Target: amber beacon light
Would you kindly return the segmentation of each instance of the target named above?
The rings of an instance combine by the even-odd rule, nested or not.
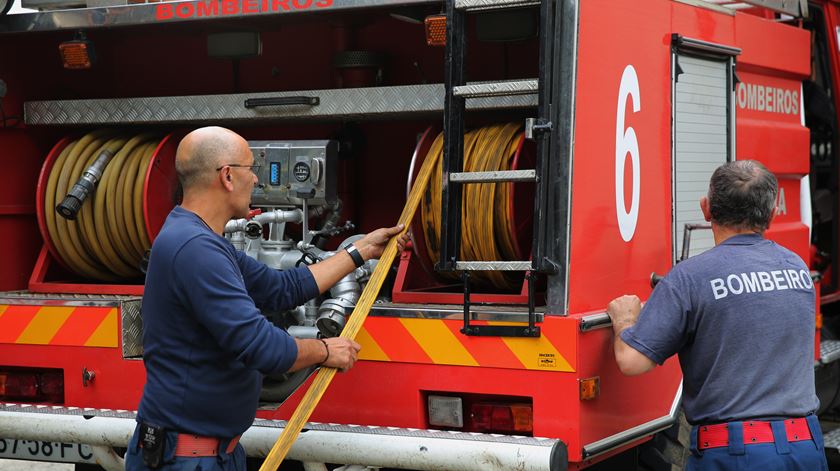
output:
[[[86,39],[81,32],[74,40],[62,42],[59,46],[59,50],[64,68],[69,69],[90,69],[95,61],[95,56],[92,42]]]
[[[424,25],[425,23],[425,29],[427,45],[432,46],[445,46],[446,42],[446,15],[433,15],[425,18]]]

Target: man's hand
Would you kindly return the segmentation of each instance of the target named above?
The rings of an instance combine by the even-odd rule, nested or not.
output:
[[[624,295],[612,300],[607,307],[607,313],[611,319],[616,337],[624,330],[634,325],[638,318],[641,308],[641,303],[639,298],[635,295]]]
[[[345,372],[352,368],[356,361],[361,347],[358,343],[352,340],[340,337],[327,338],[323,340],[327,346],[329,353],[327,360],[322,363],[322,365],[339,369],[340,371]]]
[[[349,253],[341,249],[336,255],[325,260],[308,266],[316,282],[320,293],[324,293],[333,286],[343,277],[356,269],[354,262]],[[369,233],[353,244],[365,261],[380,258],[389,240],[406,229],[403,224],[388,228],[381,228]],[[408,236],[404,234],[398,238],[399,249],[403,251]]]
[[[367,234],[360,240],[354,243],[355,245],[366,261],[372,259],[377,259],[381,256],[385,249],[389,240],[404,230],[404,225],[400,224],[393,227],[378,229]],[[399,251],[404,250],[405,245],[408,240],[407,233],[405,233],[398,239]]]
[[[624,342],[619,334],[636,323],[640,313],[641,307],[640,299],[634,295],[624,295],[611,301],[607,308],[607,313],[612,320],[615,337],[614,346],[616,361],[620,370],[627,375],[637,375],[652,370],[656,364],[643,354]]]
[[[314,365],[321,365],[336,368],[342,371],[347,371],[353,366],[357,359],[358,353],[361,348],[359,344],[352,340],[339,337],[323,339],[294,339],[298,350],[298,354],[294,363],[289,371],[296,371]]]

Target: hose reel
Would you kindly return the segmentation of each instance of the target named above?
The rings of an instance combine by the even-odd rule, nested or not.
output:
[[[175,203],[173,198],[178,183],[174,171],[174,148],[178,140],[171,135],[164,137],[150,133],[131,134],[112,130],[96,130],[78,138],[66,138],[56,144],[42,167],[38,188],[38,219],[42,235],[53,257],[73,273],[85,278],[112,283],[128,281],[142,276],[141,264],[154,236]]]
[[[530,239],[533,202],[533,190],[527,191],[525,184],[504,183],[465,184],[462,196],[461,243],[459,259],[474,261],[515,260],[527,259]],[[464,135],[464,172],[514,170],[521,165],[519,159],[527,154],[523,152],[524,134],[520,124],[508,123],[481,127],[468,132]],[[437,159],[436,168],[421,203],[422,247],[429,262],[433,264],[439,259],[441,222],[442,169],[443,133],[439,133],[431,145],[425,158]],[[473,273],[476,284],[506,290],[517,289],[521,286],[522,274],[507,272],[486,271]],[[440,272],[439,276],[450,277],[455,275]]]

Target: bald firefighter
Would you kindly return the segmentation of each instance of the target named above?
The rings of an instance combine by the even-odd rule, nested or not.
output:
[[[270,323],[259,310],[285,311],[321,294],[368,259],[379,259],[388,241],[402,230],[402,226],[374,230],[349,248],[316,264],[285,271],[276,271],[236,250],[222,235],[227,221],[248,216],[251,192],[257,183],[254,159],[247,142],[233,131],[217,127],[205,127],[189,133],[179,144],[176,155],[176,170],[183,189],[183,202],[172,210],[153,244],[142,301],[144,357],[147,380],[138,412],[138,424],[126,454],[126,470],[159,469],[245,470],[245,453],[238,441],[255,417],[263,375],[293,371],[319,364],[347,371],[355,364],[360,345],[346,338],[296,339]],[[401,249],[406,239],[399,239]]]

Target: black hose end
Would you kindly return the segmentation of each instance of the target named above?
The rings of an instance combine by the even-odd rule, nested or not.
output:
[[[56,206],[57,213],[66,219],[71,220],[75,220],[80,209],[81,209],[82,203],[79,199],[72,195],[67,195],[64,199],[60,204]]]

